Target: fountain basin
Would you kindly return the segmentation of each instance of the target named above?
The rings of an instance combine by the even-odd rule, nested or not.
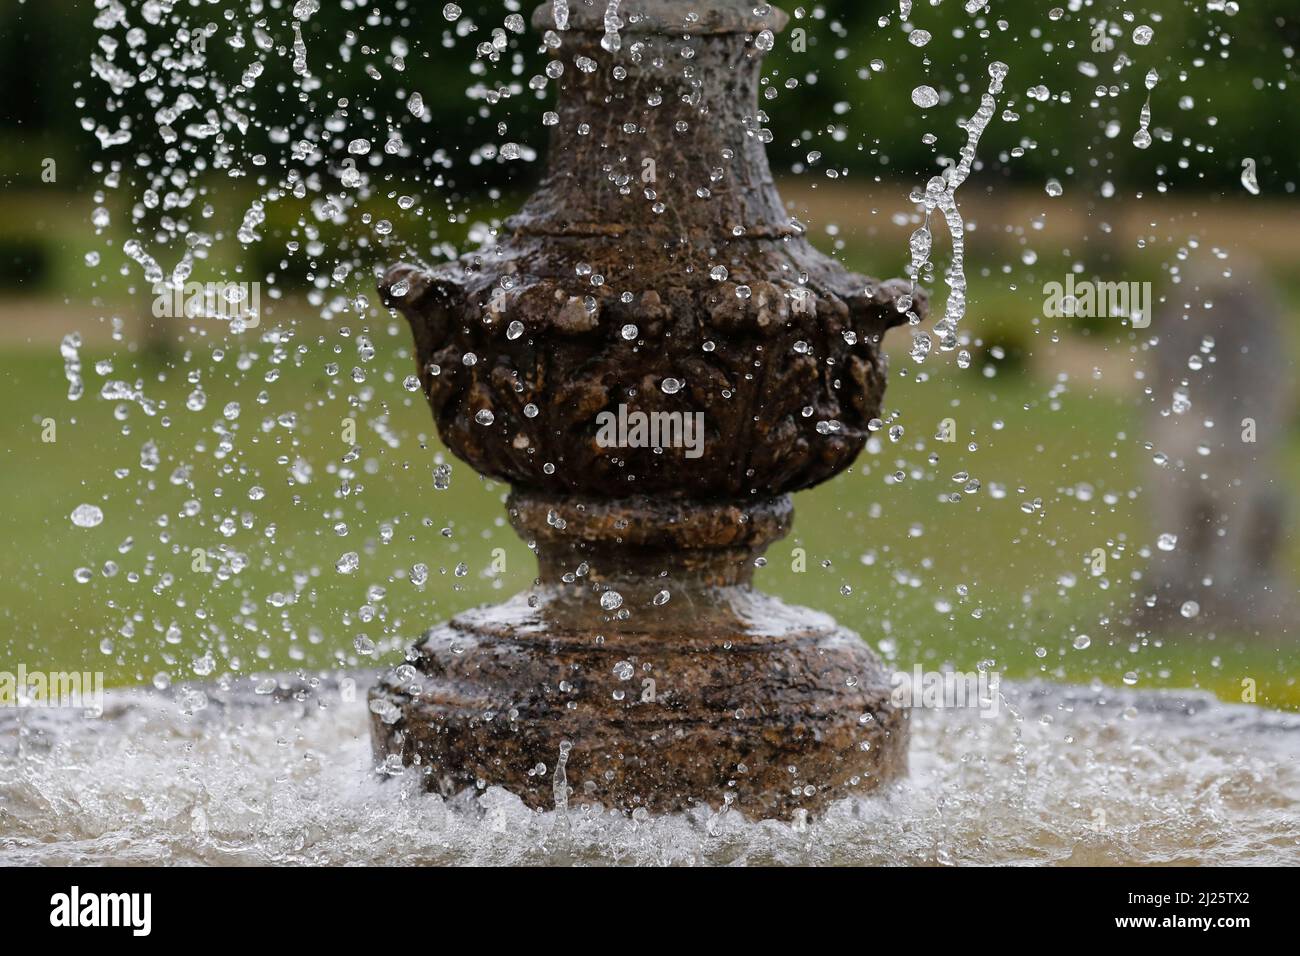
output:
[[[974,709],[912,711],[910,772],[872,795],[840,799],[810,822],[747,819],[740,813],[699,809],[667,815],[607,811],[574,794],[566,815],[528,809],[519,798],[497,787],[447,798],[425,792],[418,770],[377,771],[370,747],[366,691],[379,672],[299,677],[243,678],[221,685],[195,685],[164,694],[145,690],[111,691],[101,720],[61,711],[0,710],[0,863],[407,864],[1105,864],[1297,864],[1300,857],[1300,716],[1250,706],[1222,704],[1205,693],[1002,683],[1005,704],[991,720]]]

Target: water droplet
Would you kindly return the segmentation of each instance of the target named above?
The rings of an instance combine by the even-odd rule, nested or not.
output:
[[[92,528],[97,526],[103,521],[103,511],[98,507],[91,504],[81,504],[74,509],[71,514],[72,523],[76,526],[82,528]]]
[[[919,107],[924,108],[931,108],[937,105],[940,99],[938,92],[932,87],[927,85],[921,85],[913,89],[911,95],[912,102]]]
[[[1256,161],[1250,157],[1243,159],[1242,164],[1241,181],[1244,188],[1253,195],[1260,195],[1260,188],[1257,180],[1256,169]]]

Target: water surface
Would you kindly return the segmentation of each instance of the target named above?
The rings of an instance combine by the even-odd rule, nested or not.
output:
[[[171,697],[143,691],[110,692],[104,719],[37,710],[0,712],[0,864],[146,864],[521,864],[1300,864],[1300,716],[1216,701],[1205,694],[1003,684],[1006,703],[991,720],[975,709],[915,710],[910,777],[877,796],[841,802],[803,827],[798,821],[748,821],[736,814],[708,811],[640,820],[584,805],[577,780],[567,816],[533,812],[499,788],[449,801],[422,792],[409,772],[390,778],[376,772],[370,749],[362,676],[354,694],[343,694],[333,678],[296,695],[286,680],[275,694],[266,678],[243,680],[230,689],[183,690]]]

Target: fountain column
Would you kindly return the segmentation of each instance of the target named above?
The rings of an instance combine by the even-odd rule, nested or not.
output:
[[[891,705],[888,675],[864,641],[822,613],[786,605],[751,586],[754,563],[791,525],[790,493],[825,481],[852,464],[879,412],[887,375],[880,337],[905,319],[907,284],[854,275],[812,247],[780,201],[766,158],[767,120],[757,98],[762,57],[788,19],[782,11],[747,0],[624,0],[611,24],[605,3],[569,2],[567,17],[548,3],[532,17],[562,68],[545,177],[495,245],[434,268],[396,264],[381,282],[381,293],[413,326],[421,381],[445,446],[480,472],[510,484],[509,520],[539,558],[537,585],[503,605],[472,611],[430,631],[371,695],[375,752],[423,770],[428,788],[445,793],[499,784],[539,809],[556,805],[556,769],[565,753],[560,793],[569,802],[662,812],[727,803],[752,816],[788,817],[854,791],[867,791],[906,770],[907,714]]]

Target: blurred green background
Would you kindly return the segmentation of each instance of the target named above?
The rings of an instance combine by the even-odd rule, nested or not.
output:
[[[92,3],[4,4],[0,13],[0,76],[9,92],[0,114],[0,372],[0,489],[9,505],[0,512],[0,666],[105,669],[114,683],[176,681],[231,672],[360,663],[386,656],[438,620],[527,586],[535,565],[504,521],[504,489],[455,460],[450,488],[435,491],[431,470],[446,460],[421,397],[402,386],[413,367],[408,330],[373,303],[373,267],[402,258],[442,259],[509,214],[539,175],[540,163],[473,162],[482,144],[512,139],[545,149],[540,116],[552,99],[527,90],[545,60],[530,29],[484,72],[474,47],[518,5],[467,3],[455,26],[440,17],[441,4],[326,3],[302,31],[324,88],[300,100],[287,57],[271,53],[241,155],[268,154],[269,168],[196,176],[223,236],[202,263],[205,274],[263,277],[274,296],[260,329],[235,336],[220,326],[151,320],[151,297],[121,247],[133,235],[164,247],[176,237],[126,189],[104,191],[102,162],[148,154],[143,132],[126,150],[103,151],[90,131],[107,116],[152,116],[142,83],[108,108],[89,64],[99,36]],[[1163,295],[1171,266],[1226,251],[1234,264],[1257,266],[1281,294],[1290,328],[1300,311],[1295,50],[1300,24],[1292,2],[1249,2],[1233,15],[1195,3],[1053,5],[1007,0],[975,18],[953,0],[938,8],[918,1],[911,21],[934,36],[918,50],[887,4],[818,4],[801,7],[806,52],[779,37],[765,85],[772,162],[787,201],[821,247],[869,275],[902,275],[916,210],[906,198],[958,150],[992,58],[1008,62],[1012,74],[961,200],[967,235],[972,368],[941,354],[915,367],[897,330],[888,405],[907,434],[868,450],[851,472],[798,497],[794,535],[771,550],[759,586],[838,616],[902,665],[989,665],[1008,676],[1209,689],[1234,701],[1249,677],[1262,704],[1300,707],[1294,632],[1208,635],[1196,626],[1144,636],[1121,624],[1154,534],[1146,497],[1160,492],[1144,439],[1146,398],[1133,370],[1146,361],[1141,333],[1106,323],[1042,319],[1040,287],[1080,263],[1089,274],[1151,280]],[[325,107],[350,117],[404,118],[408,152],[378,157],[346,222],[320,224],[291,202],[270,206],[260,243],[244,248],[229,237],[242,211],[282,169],[285,149],[272,132]],[[59,341],[78,332],[86,395],[70,403]],[[1151,149],[1131,147],[1146,71],[1155,68]],[[1278,483],[1300,491],[1300,433],[1292,413]],[[208,70],[238,69],[249,54],[213,41]],[[287,43],[287,4],[249,5]],[[937,422],[950,416],[975,448],[932,442]],[[105,381],[141,388],[152,404],[100,398]],[[343,159],[350,134],[323,137],[322,173]],[[73,528],[68,514],[82,502],[104,509],[99,528]],[[908,98],[917,84],[935,85],[945,101],[923,114]],[[229,3],[182,6],[174,15],[217,23]],[[1282,561],[1293,587],[1300,578],[1300,544],[1287,533]],[[509,106],[488,106],[476,86],[517,84]],[[981,493],[946,502],[961,471],[981,479]],[[1254,159],[1263,195],[1251,196],[1239,182],[1243,157]],[[1111,553],[1107,575],[1089,576],[1084,559],[1097,546]],[[1113,49],[1092,52],[1096,17],[1113,26]],[[343,420],[356,420],[360,456],[346,461]],[[421,91],[428,121],[412,124],[403,102]],[[358,573],[340,576],[334,563],[349,550],[361,554]],[[1130,33],[1141,22],[1154,25],[1154,42],[1135,47]],[[426,586],[408,581],[417,562],[430,568]],[[140,450],[152,440],[160,463],[146,468]],[[493,549],[506,549],[506,572],[492,573]],[[210,571],[193,570],[194,548],[209,554]],[[111,213],[108,227],[91,226],[97,205]],[[807,571],[795,571],[792,548],[806,549]],[[355,268],[335,279],[336,250]],[[57,440],[42,441],[45,420],[56,422]],[[1063,183],[1061,198],[1046,195],[1047,179]],[[380,218],[395,224],[389,236],[370,228]],[[1278,346],[1300,358],[1295,335]]]

